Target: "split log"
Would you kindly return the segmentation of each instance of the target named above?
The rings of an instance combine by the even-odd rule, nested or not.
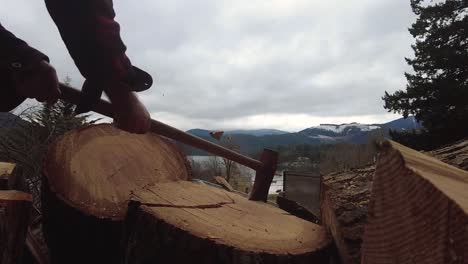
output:
[[[136,135],[119,130],[110,125],[95,125],[67,133],[51,145],[44,161],[43,204],[43,231],[50,250],[51,263],[119,263],[122,258],[120,244],[123,219],[126,213],[128,201],[133,192],[160,182],[190,179],[190,172],[188,162],[173,142],[154,134]]]
[[[177,181],[150,186],[134,193],[135,201],[130,204],[126,221],[126,263],[247,263],[327,263],[331,241],[322,227],[289,214],[278,208],[265,203],[250,201],[245,197],[219,188],[185,181]]]
[[[362,250],[362,263],[468,263],[468,172],[454,167],[393,142],[387,142],[378,157],[369,207],[368,222],[365,228],[364,240]]]
[[[0,263],[5,264],[12,264],[21,263],[21,259],[25,244],[26,235],[28,227],[30,213],[32,200],[31,195],[26,193],[15,191],[0,191]]]

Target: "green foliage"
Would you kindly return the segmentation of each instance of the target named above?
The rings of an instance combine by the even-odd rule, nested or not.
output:
[[[405,73],[407,80],[406,91],[399,90],[392,94],[385,92],[383,99],[385,103],[384,107],[390,111],[401,114],[406,117],[410,115],[415,115],[416,119],[422,122],[425,129],[424,136],[432,136],[431,143],[435,145],[439,145],[468,136],[468,17],[468,3],[464,0],[449,0],[434,2],[419,0],[411,0],[411,6],[418,19],[411,27],[409,31],[415,39],[416,43],[412,45],[415,55],[413,59],[406,58],[407,63],[413,68],[414,73]]]
[[[375,145],[371,140],[366,144],[355,144],[343,143],[332,145],[324,146],[320,154],[319,165],[320,163],[320,172],[323,174],[327,174],[332,172],[343,171],[355,168],[361,168],[373,163],[377,152]]]
[[[436,143],[433,136],[428,133],[427,131],[423,130],[416,130],[404,131],[400,132],[391,130],[390,129],[389,134],[393,140],[398,142],[404,145],[417,150],[425,150],[425,151],[433,149],[437,147],[441,143]]]
[[[17,169],[14,176],[15,182],[13,183],[15,188],[25,191],[32,192],[35,202],[36,208],[40,207],[39,200],[42,165],[42,161],[49,144],[61,135],[70,130],[81,127],[89,123],[87,121],[88,116],[77,116],[74,112],[74,106],[68,103],[59,100],[56,104],[43,104],[38,107],[31,108],[21,114],[23,121],[19,123],[16,127],[2,130],[0,134],[0,160],[12,162],[16,163]]]
[[[280,146],[276,149],[279,153],[279,160],[278,169],[283,170],[306,171],[312,172],[320,169],[320,173],[327,174],[334,171],[339,171],[362,167],[372,163],[376,154],[376,150],[372,139],[366,144],[337,143],[333,144],[313,145],[305,144],[285,146]]]

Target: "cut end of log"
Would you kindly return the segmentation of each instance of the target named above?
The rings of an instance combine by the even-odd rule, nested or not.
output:
[[[86,214],[101,218],[122,219],[125,214],[130,196],[136,190],[155,183],[179,180],[186,180],[190,178],[189,164],[182,153],[175,145],[167,139],[150,133],[142,135],[128,133],[107,124],[100,124],[68,132],[50,147],[45,161],[44,172],[50,191],[56,195],[62,201]]]
[[[217,188],[184,181],[162,183],[136,193],[141,206],[136,212],[130,212],[129,218],[139,219],[130,228],[133,241],[127,244],[135,246],[134,251],[148,250],[152,252],[157,245],[153,245],[142,236],[149,233],[160,234],[173,230],[177,237],[172,237],[168,234],[154,240],[169,240],[176,239],[179,245],[193,244],[210,245],[214,251],[232,251],[241,252],[245,255],[286,256],[293,258],[299,258],[322,251],[331,243],[325,229],[315,224],[293,216],[278,208],[265,203],[251,201],[240,195]]]

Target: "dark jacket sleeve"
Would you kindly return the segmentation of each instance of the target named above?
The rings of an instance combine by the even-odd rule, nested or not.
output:
[[[118,23],[114,19],[115,15],[111,0],[46,0],[47,9],[58,28],[62,38],[81,73],[87,80],[96,81],[103,79],[109,79],[124,80],[132,77],[134,73],[131,63],[125,54],[126,48],[120,36],[120,28]]]
[[[86,112],[100,99],[103,87],[102,82],[110,80],[120,81],[128,84],[129,89],[136,91],[142,91],[148,89],[152,84],[152,77],[147,73],[132,65],[129,59],[125,54],[126,48],[120,36],[120,26],[114,19],[115,15],[112,0],[45,0],[47,8],[51,16],[58,28],[62,38],[67,48],[75,63],[86,80],[82,89],[82,98],[77,110],[79,112]]]
[[[15,88],[12,77],[14,71],[20,71],[28,66],[41,60],[48,60],[47,56],[35,49],[31,47],[25,42],[17,37],[7,30],[0,24],[0,111],[3,112],[11,110],[20,104],[25,100],[25,97],[18,95]]]
[[[48,60],[47,56],[35,49],[31,47],[25,42],[17,37],[7,30],[0,24],[0,67],[5,68],[10,68],[14,65],[18,63],[24,64],[28,64],[36,62],[40,60]]]

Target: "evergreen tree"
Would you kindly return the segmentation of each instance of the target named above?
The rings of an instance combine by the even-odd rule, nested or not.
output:
[[[24,112],[20,115],[22,119],[14,128],[5,129],[0,131],[0,160],[17,163],[14,175],[13,188],[33,193],[34,205],[39,211],[40,207],[40,193],[42,164],[42,160],[50,143],[66,132],[70,130],[85,126],[96,121],[88,121],[88,115],[76,115],[74,110],[76,106],[60,100],[53,104],[48,104],[44,103],[39,106],[31,108]],[[66,84],[70,81],[67,77]]]
[[[430,135],[432,144],[442,144],[468,136],[468,1],[464,0],[426,1],[422,0],[411,0],[412,11],[417,15],[417,20],[408,30],[415,39],[415,43],[412,47],[416,56],[412,59],[405,58],[407,62],[413,69],[414,73],[405,73],[407,80],[406,91],[399,90],[392,94],[385,92],[383,99],[385,103],[384,107],[391,112],[399,113],[406,117],[410,115],[415,115],[416,119],[422,122],[425,129],[425,136]]]

